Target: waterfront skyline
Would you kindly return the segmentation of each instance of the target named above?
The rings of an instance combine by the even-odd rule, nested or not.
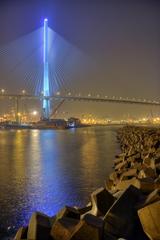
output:
[[[42,26],[43,18],[48,16],[50,26],[56,33],[64,38],[69,43],[77,48],[94,61],[97,69],[90,69],[93,71],[86,72],[87,80],[72,82],[80,92],[94,92],[111,96],[116,96],[155,99],[159,99],[159,91],[160,83],[159,79],[160,48],[159,41],[160,36],[159,27],[160,19],[159,14],[160,4],[156,1],[130,1],[130,3],[122,0],[120,4],[118,1],[109,1],[80,2],[73,3],[73,1],[64,2],[50,1],[32,1],[32,3],[17,1],[1,1],[0,26],[3,32],[0,42],[0,47],[32,32]],[[131,114],[148,114],[152,112],[157,114],[159,110],[142,107],[122,106],[116,106],[112,104],[81,104],[73,103],[65,106],[65,110],[78,114],[77,108],[85,113],[90,109],[94,114],[116,116]],[[3,77],[3,70],[1,71],[0,82],[3,88],[11,85],[11,75],[8,82]],[[15,27],[11,29],[10,22]],[[22,89],[20,83],[18,88]]]

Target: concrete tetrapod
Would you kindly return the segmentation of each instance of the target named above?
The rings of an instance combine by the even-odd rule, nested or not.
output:
[[[55,220],[57,221],[53,224],[50,234],[53,238],[55,240],[68,240],[70,239],[72,234],[76,228],[76,227],[79,222],[79,220],[67,217],[62,217],[62,218]]]
[[[160,201],[157,201],[139,210],[138,209],[138,214],[143,228],[145,233],[146,233],[151,240],[160,240]]]
[[[91,201],[92,209],[87,213],[89,213],[95,216],[104,216],[108,210],[112,205],[114,203],[115,199],[110,192],[105,189],[106,188],[101,187],[94,191],[91,195]],[[83,216],[82,217],[83,219]]]
[[[59,218],[66,217],[76,219],[80,219],[80,213],[78,209],[73,207],[66,206],[63,208],[57,213],[56,218],[57,219],[61,219]]]
[[[88,214],[84,216],[83,220],[80,220],[79,224],[76,227],[76,228],[71,237],[70,240],[102,240],[103,228],[103,220],[93,215],[89,214]]]
[[[47,240],[51,239],[50,237],[51,223],[51,219],[46,215],[39,212],[34,212],[36,213],[33,213],[29,222],[27,237],[27,240]]]
[[[23,227],[19,228],[17,232],[15,238],[14,236],[14,240],[22,240],[27,239],[27,235],[28,227]]]
[[[140,226],[138,216],[135,208],[138,203],[142,201],[143,196],[140,190],[135,187],[131,185],[124,192],[115,202],[111,207],[106,214],[104,218],[104,235],[106,236],[110,235],[114,236],[118,238],[125,238],[128,240],[132,239],[134,240],[141,239],[146,239],[143,233],[142,227]],[[136,239],[135,237],[135,230],[137,233]]]

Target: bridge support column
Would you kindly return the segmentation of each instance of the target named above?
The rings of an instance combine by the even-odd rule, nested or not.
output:
[[[15,117],[16,123],[20,124],[18,123],[20,123],[20,118],[19,105],[19,100],[20,100],[18,96],[15,98]]]
[[[48,98],[50,94],[49,87],[49,79],[48,62],[48,21],[46,18],[44,21],[44,60],[43,58],[44,67],[43,84],[43,97],[44,95],[42,102],[42,109],[43,107],[42,115],[42,119],[46,119],[49,120],[50,116],[50,99]]]
[[[42,114],[42,119],[45,120],[49,120],[50,118],[50,99],[49,99],[45,97],[44,97],[42,101],[42,111],[43,109]]]

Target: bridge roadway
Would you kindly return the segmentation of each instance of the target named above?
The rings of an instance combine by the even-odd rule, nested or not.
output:
[[[15,95],[17,94],[0,94],[0,99],[8,99],[18,101],[23,99],[34,100],[44,100],[42,99],[51,100],[55,100],[53,99],[59,100],[78,101],[98,102],[104,102],[117,103],[130,104],[147,105],[156,106],[160,106],[160,102],[151,100],[140,100],[125,98],[121,98],[99,97],[95,97],[89,96],[85,97],[81,96],[74,96],[68,95],[70,96],[55,95],[46,97],[42,95],[37,96],[35,95],[21,94]]]

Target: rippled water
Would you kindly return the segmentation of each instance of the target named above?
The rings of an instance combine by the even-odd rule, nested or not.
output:
[[[104,185],[106,177],[112,170],[113,160],[114,156],[118,150],[118,145],[116,141],[116,128],[106,127],[92,127],[87,128],[53,131],[55,130],[1,130],[0,133],[0,231],[1,233],[8,228],[9,233],[13,231],[22,225],[26,225],[33,211],[41,211],[51,216],[53,215],[61,208],[65,205],[73,205],[82,206],[88,202],[90,193],[98,187]]]

